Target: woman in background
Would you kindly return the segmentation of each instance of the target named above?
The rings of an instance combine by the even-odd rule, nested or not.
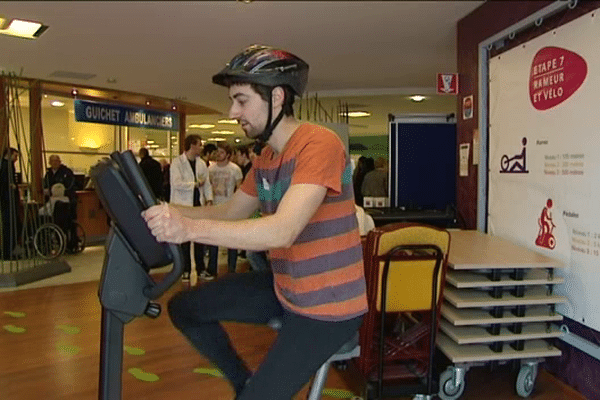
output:
[[[362,156],[358,159],[357,164],[353,178],[353,184],[355,200],[355,204],[356,204],[362,207],[363,205],[363,196],[361,192],[362,184],[364,180],[365,175],[369,172],[375,169],[374,163],[374,159]]]

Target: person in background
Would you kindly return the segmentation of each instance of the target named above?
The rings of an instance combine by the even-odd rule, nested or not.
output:
[[[362,185],[365,175],[369,172],[374,169],[374,160],[371,158],[362,156],[358,159],[356,168],[354,172],[353,179],[354,195],[355,199],[355,203],[363,208],[363,196],[361,191]]]
[[[367,236],[368,232],[375,228],[375,224],[373,219],[370,215],[366,213],[362,207],[355,205],[356,215],[358,222],[360,236]]]
[[[65,188],[65,195],[69,198],[71,203],[76,204],[76,191],[81,188],[77,187],[74,175],[72,170],[63,164],[59,156],[55,154],[49,157],[49,163],[50,167],[48,168],[43,181],[44,192],[47,197],[51,196],[50,189],[55,183],[61,183]]]
[[[203,146],[202,151],[201,158],[203,159],[207,166],[210,166],[211,162],[214,162],[215,154],[216,156],[217,146],[213,143],[207,143]]]
[[[253,146],[249,146],[249,157],[251,162],[254,162],[255,159],[258,155],[255,153],[254,148]]]
[[[237,54],[212,81],[228,88],[232,104],[228,116],[238,120],[247,137],[265,144],[240,189],[225,203],[210,207],[182,208],[164,204],[152,207],[142,213],[152,233],[162,242],[178,243],[191,240],[222,246],[234,243],[241,248],[255,251],[270,250],[272,271],[233,274],[177,294],[169,301],[168,310],[173,323],[201,354],[208,358],[232,384],[236,400],[289,400],[298,392],[324,362],[358,331],[368,307],[361,244],[353,199],[350,159],[340,138],[328,128],[295,120],[293,106],[295,96],[302,97],[308,78],[308,64],[287,51],[265,46],[252,46]],[[266,357],[253,373],[239,356],[220,322],[229,321],[253,324],[265,324],[275,317],[282,319],[282,326]],[[263,212],[263,218],[248,219],[259,207]]]
[[[18,238],[21,232],[22,227],[22,223],[19,210],[21,206],[20,197],[17,185],[16,169],[15,166],[19,153],[15,148],[7,147],[4,152],[0,165],[0,203],[2,223],[2,253],[1,255],[3,259],[11,259],[16,258]]]
[[[246,175],[250,170],[252,166],[252,162],[250,158],[250,152],[249,147],[251,146],[245,145],[241,145],[236,148],[234,158],[235,163],[241,168],[243,177],[245,179]]]
[[[205,143],[203,146],[202,150],[201,157],[205,162],[208,168],[213,161],[214,163],[214,158],[217,150],[217,146],[213,143]],[[205,253],[208,257],[208,246],[204,246],[205,252]],[[216,267],[214,271],[209,271],[209,273],[217,273]]]
[[[245,179],[247,173],[250,169],[252,165],[251,161],[249,157],[249,152],[248,145],[240,145],[235,149],[231,160],[235,163],[240,167],[242,171],[243,179]],[[237,253],[242,258],[246,258],[246,250],[242,250]]]
[[[57,183],[61,183],[65,187],[64,195],[68,197],[70,201],[69,214],[68,218],[71,220],[77,220],[77,198],[76,191],[83,188],[78,187],[72,170],[63,164],[59,156],[55,154],[49,157],[49,163],[50,165],[44,178],[43,186],[47,200],[50,196],[50,188]],[[67,249],[73,248],[76,244],[77,237],[75,224],[71,224],[71,231],[69,235],[71,240],[67,245]]]
[[[231,198],[240,185],[243,179],[242,171],[238,165],[230,161],[232,154],[232,148],[225,142],[219,142],[217,146],[217,150],[215,154],[215,162],[209,166],[210,181],[213,189],[213,197],[215,205],[222,204]],[[213,273],[217,274],[218,262],[218,246],[209,246],[209,270]],[[227,257],[228,272],[235,272],[237,260],[237,249],[227,247]]]
[[[139,149],[138,154],[140,158],[139,164],[142,171],[148,182],[150,187],[155,195],[156,199],[161,200],[163,199],[162,191],[163,189],[163,175],[162,171],[161,164],[150,155],[148,149],[143,147]]]
[[[380,156],[374,163],[375,168],[367,173],[364,177],[361,188],[361,193],[363,197],[388,197],[388,164],[386,159]]]
[[[169,162],[165,159],[161,159],[160,161],[162,174],[163,178],[162,197],[166,202],[170,202],[170,166]]]
[[[60,202],[69,203],[70,199],[65,195],[65,189],[64,185],[60,183],[55,183],[51,188],[51,195],[49,199],[45,205],[38,210],[38,214],[41,216],[45,216],[52,217],[54,214],[54,210],[56,202]]]
[[[184,145],[184,152],[179,156],[173,160],[170,169],[170,183],[171,187],[170,202],[174,204],[191,207],[203,206],[212,204],[213,200],[213,193],[207,166],[200,156],[202,147],[201,136],[192,134],[185,137]],[[197,276],[205,280],[210,280],[214,278],[206,269],[204,259],[204,244],[194,242],[194,256]],[[191,270],[191,241],[182,243],[182,248],[184,256],[184,266],[183,281],[189,281]]]
[[[239,145],[235,151],[235,161],[242,170],[243,178],[245,179],[252,166],[252,160],[256,155],[250,145]],[[256,252],[252,251],[240,250],[240,256],[247,259],[250,265],[252,271],[261,271],[269,269],[269,264],[267,252],[265,251]],[[259,210],[251,217],[256,218],[261,216]]]

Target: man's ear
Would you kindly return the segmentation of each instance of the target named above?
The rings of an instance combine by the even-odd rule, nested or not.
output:
[[[281,86],[278,86],[272,89],[272,98],[273,108],[275,109],[283,107],[284,102],[285,98],[285,92]]]

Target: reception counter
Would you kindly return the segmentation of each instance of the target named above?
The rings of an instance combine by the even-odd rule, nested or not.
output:
[[[77,191],[77,221],[84,229],[88,243],[95,243],[103,241],[108,233],[109,227],[107,215],[95,191],[92,190]]]

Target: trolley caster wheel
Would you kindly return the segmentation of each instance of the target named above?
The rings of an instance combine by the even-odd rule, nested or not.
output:
[[[465,388],[465,384],[464,379],[460,379],[457,385],[457,382],[455,382],[454,373],[452,368],[447,368],[440,376],[440,381],[438,397],[442,400],[455,400],[459,398],[463,393]]]
[[[516,384],[516,391],[519,396],[525,398],[529,397],[533,391],[537,374],[537,370],[536,366],[530,365],[523,365],[520,370],[517,377]]]

